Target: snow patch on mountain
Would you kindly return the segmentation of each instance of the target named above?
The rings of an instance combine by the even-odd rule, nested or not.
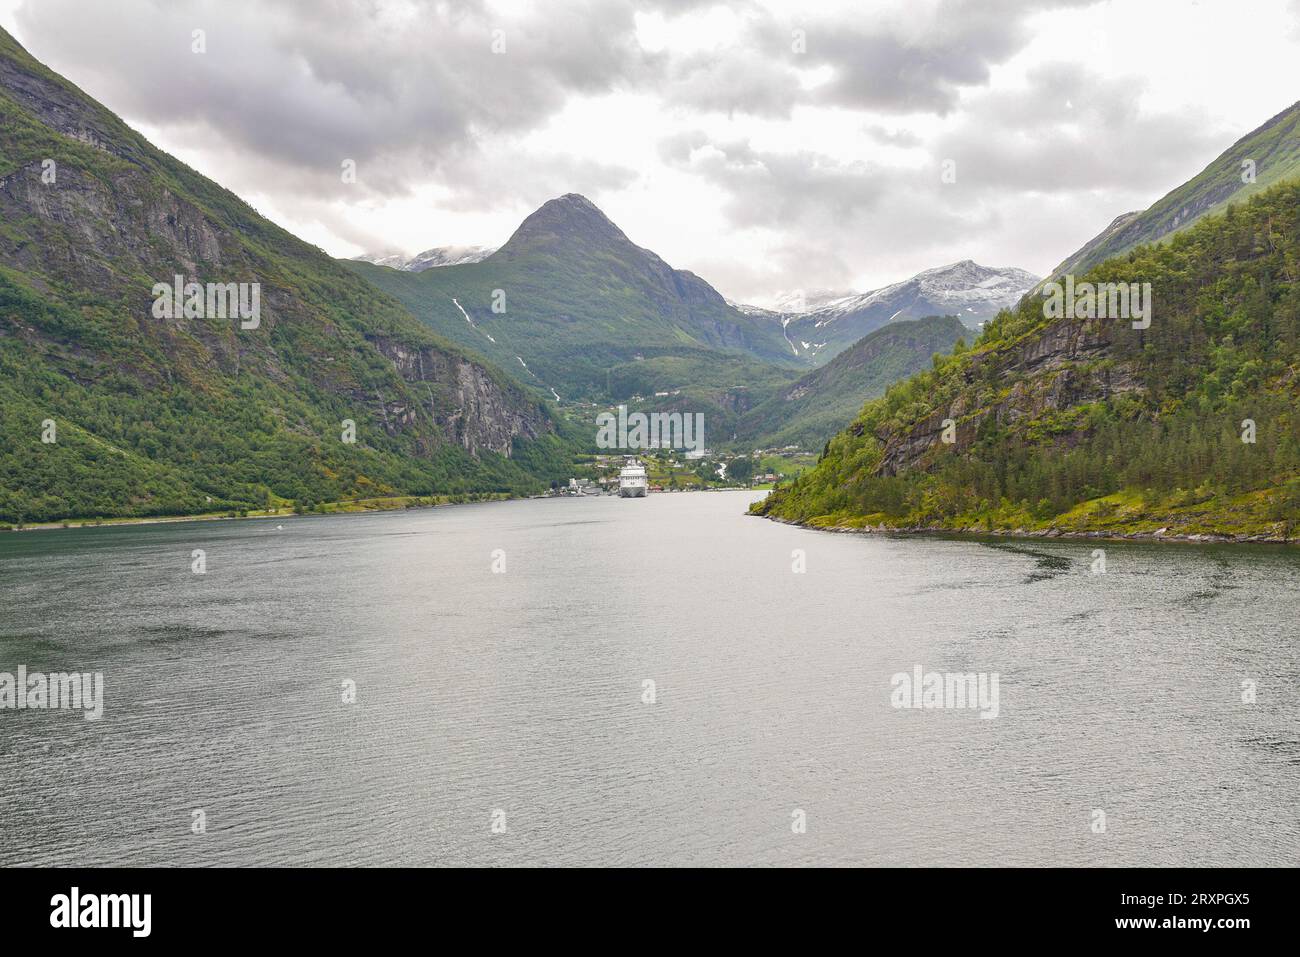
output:
[[[877,304],[887,304],[898,307],[887,321],[893,321],[913,304],[922,302],[942,314],[970,312],[994,314],[1001,309],[1010,307],[1039,281],[1039,277],[1019,268],[995,268],[982,266],[970,260],[923,271],[907,280],[865,293],[834,300],[815,310],[818,326]]]
[[[937,315],[957,315],[970,329],[977,329],[1002,309],[1011,307],[1040,281],[1038,276],[1018,268],[992,268],[967,260],[923,271],[906,280],[864,293],[803,295],[796,293],[782,297],[781,302],[794,304],[803,308],[766,308],[731,302],[732,306],[749,317],[780,322],[797,354],[824,360],[840,352],[865,335],[888,323]]]
[[[431,268],[480,262],[496,251],[495,247],[469,245],[467,246],[445,246],[428,249],[414,256],[397,255],[363,255],[352,258],[357,261],[361,261],[409,272],[421,272]]]

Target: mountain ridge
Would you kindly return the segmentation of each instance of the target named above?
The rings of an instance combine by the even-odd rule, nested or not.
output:
[[[1220,212],[1228,202],[1240,201],[1273,185],[1300,176],[1300,102],[1297,102],[1238,139],[1194,177],[1170,191],[1144,210],[1131,211],[1118,216],[1100,233],[1060,263],[1052,272],[1053,277],[1083,272],[1105,260],[1126,253],[1140,244],[1162,241],[1193,224],[1204,216]]]

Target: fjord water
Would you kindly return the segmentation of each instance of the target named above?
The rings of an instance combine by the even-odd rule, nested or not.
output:
[[[520,501],[384,514],[48,531],[0,535],[0,671],[103,671],[106,709],[99,722],[61,711],[0,711],[0,864],[594,864],[1169,865],[1294,864],[1300,847],[1299,554],[1285,549],[1106,543],[1106,574],[1091,574],[1093,543],[980,541],[823,534],[744,516],[750,492]],[[999,713],[892,708],[891,676],[914,669],[999,673]],[[207,574],[191,572],[192,550],[206,551]],[[356,681],[356,703],[342,703],[343,681]],[[792,550],[805,552],[806,573],[792,572]],[[207,833],[192,834],[193,811],[203,810]],[[796,809],[806,814],[806,834],[791,830]],[[491,831],[495,810],[504,811],[505,834]],[[1256,683],[1255,703],[1242,701],[1245,680]],[[504,551],[505,573],[492,572],[495,549]]]

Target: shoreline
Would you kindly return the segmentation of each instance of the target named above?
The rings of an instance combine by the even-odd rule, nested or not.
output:
[[[842,534],[950,537],[968,539],[1023,539],[1076,541],[1145,542],[1192,545],[1218,544],[1300,546],[1300,538],[1212,534],[1115,533],[1097,530],[1083,531],[1004,529],[978,531],[931,526],[895,528],[881,526],[871,527],[818,526],[774,516],[749,513],[752,517],[761,518],[781,524],[816,531]]]
[[[202,513],[174,516],[166,515],[101,518],[73,518],[37,523],[29,523],[19,527],[11,525],[1,530],[0,534],[7,532],[51,531],[145,525],[201,522],[264,520],[318,516],[333,516],[441,508],[457,505],[524,499],[530,496],[504,495],[498,497],[475,501],[458,502],[442,501],[414,503],[414,497],[405,496],[388,499],[372,499],[320,504],[328,510],[319,512],[315,510],[299,513],[290,508],[282,508],[271,511],[257,510],[257,514],[232,515],[227,511],[219,513]]]
[[[325,511],[294,512],[292,508],[281,508],[269,513],[265,510],[257,510],[257,514],[230,515],[228,511],[175,516],[166,515],[101,518],[72,518],[0,528],[0,534],[178,523],[259,520],[308,517],[316,515],[333,516],[416,510],[498,502],[575,497],[563,495],[526,495],[501,493],[491,498],[469,501],[416,501],[416,497],[410,496],[329,503],[321,503]],[[717,488],[684,488],[672,491],[681,492],[759,491],[755,489],[721,487]],[[652,494],[669,494],[666,490]]]

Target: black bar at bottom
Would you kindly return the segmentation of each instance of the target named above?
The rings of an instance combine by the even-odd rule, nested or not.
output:
[[[826,870],[477,870],[349,869],[11,869],[0,872],[0,905],[6,946],[33,939],[138,945],[243,941],[338,944],[454,929],[493,939],[502,934],[534,933],[534,941],[613,930],[626,944],[662,942],[666,923],[679,928],[699,922],[713,938],[768,940],[773,933],[851,932],[859,941],[887,940],[902,932],[924,951],[925,943],[960,940],[987,945],[1022,939],[1186,944],[1196,942],[1231,947],[1289,937],[1295,920],[1289,891],[1294,872],[1257,869],[1150,869],[1050,869]]]

